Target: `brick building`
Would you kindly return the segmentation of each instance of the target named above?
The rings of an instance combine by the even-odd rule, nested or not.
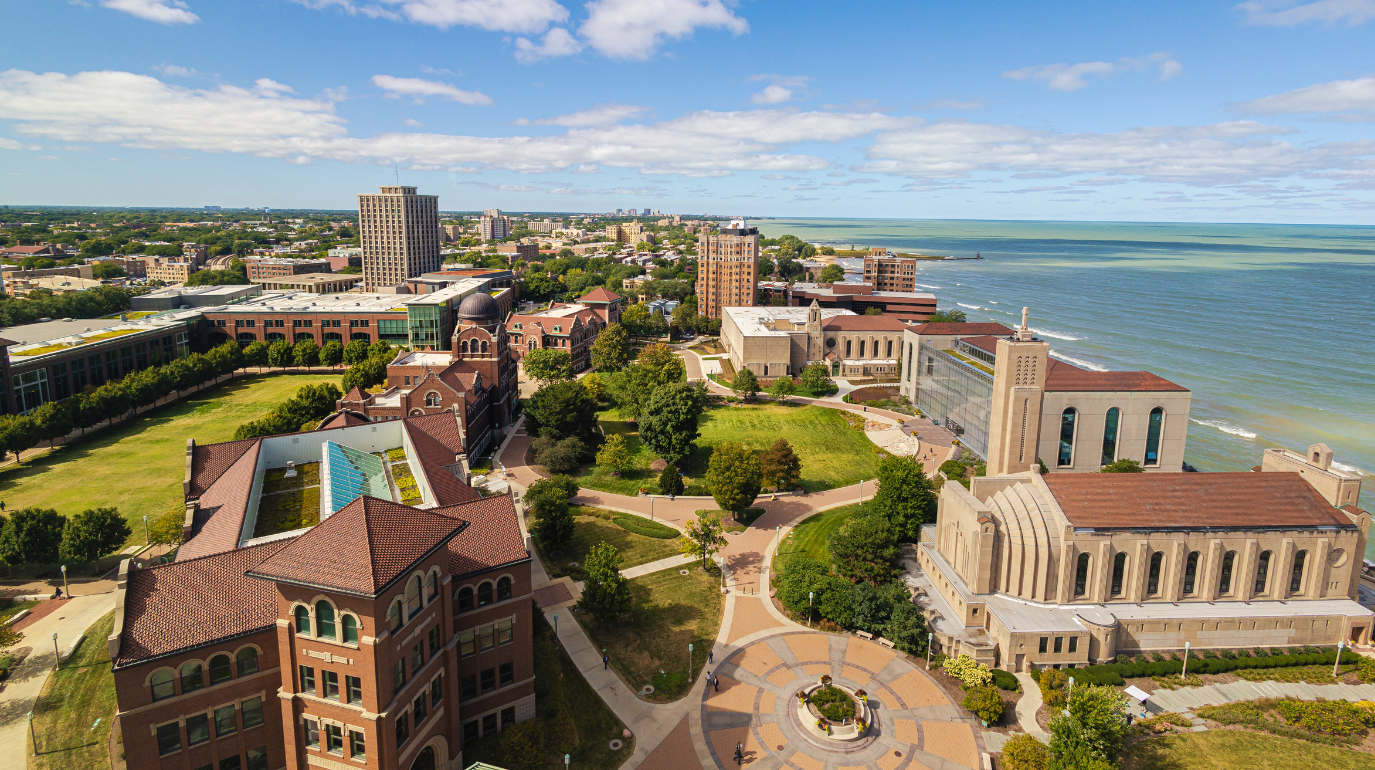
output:
[[[602,287],[598,287],[573,304],[556,304],[547,310],[526,314],[511,314],[505,324],[513,354],[518,361],[528,351],[544,348],[554,348],[568,351],[575,372],[585,371],[591,366],[590,347],[602,330],[612,323],[618,323],[627,302],[624,298]]]
[[[743,220],[736,220],[716,234],[706,233],[700,236],[697,244],[698,276],[696,287],[700,314],[712,318],[722,318],[722,308],[754,306],[758,275],[759,237],[757,228],[745,228]]]
[[[150,280],[157,280],[167,284],[184,283],[193,273],[197,272],[198,268],[196,261],[180,258],[145,257],[145,275]]]
[[[871,308],[876,308],[886,315],[893,316],[907,323],[925,322],[938,309],[935,294],[922,292],[902,291],[879,291],[869,284],[843,282],[830,284],[798,283],[792,286],[789,305],[797,307],[808,307],[814,300],[823,308],[834,308],[851,310],[858,314],[863,314]]]
[[[917,258],[889,256],[886,249],[870,249],[870,254],[865,258],[863,268],[864,282],[873,286],[877,291],[914,292],[916,288],[915,282]]]
[[[251,258],[243,259],[248,279],[253,282],[262,279],[316,273],[329,273],[333,271],[332,265],[328,259],[289,259]]]

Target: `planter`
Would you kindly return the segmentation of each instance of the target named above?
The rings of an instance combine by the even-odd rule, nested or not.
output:
[[[872,716],[867,705],[867,700],[858,696],[854,690],[831,682],[830,686],[843,692],[855,702],[855,717],[838,724],[825,718],[814,706],[806,701],[811,694],[822,688],[822,684],[811,684],[799,690],[795,697],[795,705],[796,715],[802,727],[814,737],[825,741],[840,742],[853,742],[864,738],[868,732],[868,727],[872,722]]]

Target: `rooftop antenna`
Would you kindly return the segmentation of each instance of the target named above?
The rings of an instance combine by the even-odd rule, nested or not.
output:
[[[394,171],[396,178],[396,183],[399,187],[399,164],[394,164]]]

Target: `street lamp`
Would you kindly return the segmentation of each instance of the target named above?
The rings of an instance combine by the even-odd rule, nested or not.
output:
[[[928,649],[926,665],[926,669],[929,671],[930,667],[930,663],[932,648],[933,632],[928,632]]]
[[[1072,690],[1074,683],[1074,677],[1070,676],[1068,679],[1067,691],[1066,696],[1066,704],[1067,706],[1072,695]]]
[[[651,521],[654,521],[654,504],[655,498],[652,496],[650,496],[651,504]]]
[[[569,766],[571,759],[571,755],[566,753],[564,758],[566,770]]]
[[[712,558],[716,562],[721,573],[721,587],[724,592],[724,556],[718,555]]]
[[[1186,647],[1181,675],[1182,680],[1187,674],[1187,663],[1189,658],[1191,642],[1186,642]]]
[[[69,600],[71,597],[67,576],[67,567],[65,564],[61,566],[61,571],[64,584],[64,593]]]
[[[814,592],[809,591],[809,604],[808,625],[810,629],[810,616],[812,613],[812,608],[814,597]]]
[[[859,482],[859,502],[863,502],[863,478]]]
[[[1335,679],[1337,677],[1342,653],[1344,649],[1345,640],[1340,640],[1338,645],[1337,658],[1334,664],[1334,670],[1333,675]]]
[[[53,670],[56,671],[60,666],[60,655],[57,640],[59,635],[55,632],[51,634],[54,647],[55,657]]]
[[[689,653],[690,657],[689,670],[689,682],[693,681],[693,644],[689,643],[688,648]]]
[[[145,547],[149,545],[150,541],[149,531],[148,524],[148,518],[145,514],[142,518],[145,529]]]

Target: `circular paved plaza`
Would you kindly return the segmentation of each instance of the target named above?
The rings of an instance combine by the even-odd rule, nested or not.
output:
[[[743,743],[744,767],[759,770],[790,768],[794,770],[966,770],[978,767],[983,745],[977,726],[964,717],[938,684],[898,652],[862,638],[794,631],[764,638],[737,650],[712,670],[719,678],[719,690],[706,689],[702,702],[701,723],[707,748],[718,768],[735,768],[734,747]],[[821,740],[804,729],[795,715],[795,692],[804,685],[814,683],[828,673],[838,685],[867,692],[874,725],[864,739],[851,743]]]

